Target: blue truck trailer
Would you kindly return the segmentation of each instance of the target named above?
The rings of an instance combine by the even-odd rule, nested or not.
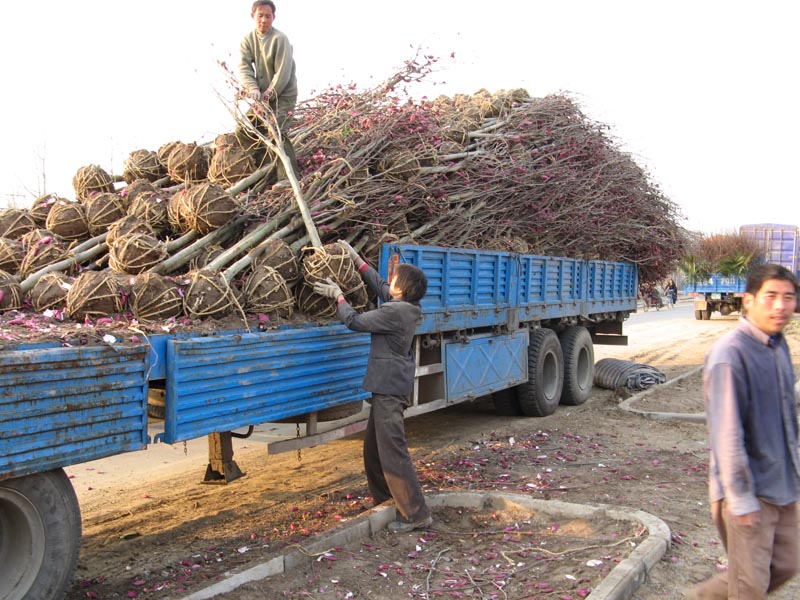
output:
[[[241,475],[233,458],[231,437],[248,435],[234,431],[261,423],[290,420],[305,423],[305,436],[270,443],[270,453],[321,443],[364,429],[363,417],[321,434],[315,427],[319,416],[359,405],[368,395],[360,386],[368,357],[369,335],[351,332],[338,323],[284,325],[268,331],[217,331],[212,334],[178,333],[154,336],[142,341],[65,347],[59,341],[0,346],[0,598],[7,600],[62,598],[70,585],[77,562],[81,532],[80,510],[74,491],[62,468],[70,465],[146,448],[153,440],[171,444],[207,435],[210,455],[205,479],[226,482]],[[575,405],[586,401],[593,383],[594,343],[627,344],[621,325],[635,309],[639,275],[635,264],[489,251],[406,245],[385,245],[381,250],[379,270],[387,279],[400,261],[415,264],[427,273],[429,286],[415,340],[416,373],[413,397],[405,416],[419,415],[490,394],[500,414],[542,417],[555,411],[559,403]],[[148,398],[155,390],[163,399],[164,423],[152,441],[148,432]]]

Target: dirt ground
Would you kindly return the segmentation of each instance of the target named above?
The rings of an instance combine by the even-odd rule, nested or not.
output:
[[[66,598],[179,598],[221,579],[224,573],[251,566],[361,514],[369,505],[361,460],[361,435],[295,453],[267,456],[264,443],[248,440],[237,446],[235,459],[247,476],[224,486],[199,485],[205,462],[182,470],[118,468],[111,458],[68,469],[82,504],[84,536],[76,583]],[[488,397],[406,421],[409,444],[425,491],[468,490],[499,490],[576,503],[600,503],[646,511],[666,521],[672,532],[672,546],[635,599],[683,598],[682,589],[724,567],[724,554],[709,518],[706,490],[708,451],[704,424],[645,419],[619,409],[620,395],[597,387],[588,401],[580,407],[562,407],[552,416],[539,419],[497,416]],[[239,600],[271,598],[559,598],[582,599],[642,535],[611,522],[581,523],[539,522],[535,515],[496,514],[438,508],[431,529],[402,535],[382,533],[353,547],[335,549],[287,575],[245,585],[224,597]],[[687,305],[656,316],[633,315],[626,325],[629,347],[596,347],[596,358],[617,357],[657,366],[671,379],[700,366],[712,342],[736,325],[737,315],[695,322]],[[647,396],[641,408],[674,412],[702,412],[699,374]],[[787,599],[800,597],[800,584],[792,583],[773,597]],[[800,357],[800,326],[789,335],[798,369]],[[86,485],[99,472],[109,474],[102,484]]]

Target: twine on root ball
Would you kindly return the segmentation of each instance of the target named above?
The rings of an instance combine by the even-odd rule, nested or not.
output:
[[[193,230],[202,235],[206,234],[228,223],[239,211],[239,206],[235,199],[220,186],[210,183],[203,183],[188,188],[186,200],[179,205],[182,217]]]
[[[46,194],[39,197],[34,200],[30,209],[30,214],[39,227],[45,227],[47,216],[52,206],[59,198],[56,194]]]
[[[208,178],[211,182],[230,187],[252,174],[255,170],[255,164],[251,155],[237,144],[221,147],[216,150],[210,162],[208,173]]]
[[[325,282],[329,278],[341,286],[343,282],[350,281],[355,270],[353,263],[349,255],[342,247],[335,243],[325,245],[321,248],[305,248],[304,251],[309,252],[303,259],[303,275],[306,282],[312,285],[316,282]]]
[[[0,237],[0,271],[5,271],[13,274],[18,272],[25,255],[23,243],[19,240],[15,240]]]
[[[156,193],[158,191],[151,181],[143,178],[135,180],[120,191],[120,195],[125,202],[126,211],[137,195],[143,192],[151,192]]]
[[[45,274],[39,278],[34,286],[29,293],[29,298],[34,309],[38,312],[43,312],[47,310],[56,310],[66,308],[67,293],[76,279],[63,273],[55,272],[51,272]]]
[[[199,270],[205,268],[208,263],[209,263],[226,251],[222,246],[214,244],[203,247],[199,254],[190,259],[189,264],[189,271]]]
[[[184,144],[180,141],[171,141],[173,142],[168,142],[161,145],[158,150],[157,153],[158,158],[163,168],[167,171],[169,157],[173,150]]]
[[[156,231],[161,231],[169,228],[169,222],[167,209],[168,203],[164,197],[156,192],[143,191],[135,196],[128,209],[128,214],[139,217],[147,223]]]
[[[7,272],[0,270],[0,310],[5,310],[18,309],[22,307],[22,302],[23,294],[17,278]]]
[[[303,281],[297,286],[296,295],[296,301],[300,311],[312,317],[320,319],[330,319],[336,316],[336,304],[334,300],[321,295],[314,292],[313,285]]]
[[[53,205],[48,214],[46,225],[47,229],[60,236],[66,241],[88,239],[90,232],[84,204],[63,199],[58,199]]]
[[[271,239],[260,245],[251,252],[252,258],[252,269],[253,271],[262,266],[268,266],[276,269],[287,283],[291,285],[295,283],[300,277],[300,271],[298,259],[291,247],[284,240],[278,239]]]
[[[50,243],[54,241],[60,244],[64,245],[64,239],[54,234],[48,230],[39,228],[32,231],[26,234],[19,239],[23,246],[24,252],[27,253],[32,246],[46,243]]]
[[[109,266],[117,272],[135,275],[152,268],[163,261],[167,255],[166,245],[155,237],[145,233],[137,233],[123,237],[115,239],[109,250]]]
[[[63,260],[68,257],[68,251],[64,244],[59,241],[55,238],[49,238],[45,237],[37,241],[32,242],[21,263],[19,268],[19,272],[22,277],[27,277],[45,267]]]
[[[78,320],[85,320],[86,318],[107,316],[120,313],[123,308],[120,283],[118,277],[107,269],[103,271],[85,271],[78,276],[67,293],[66,306],[71,318]]]
[[[27,210],[12,208],[0,210],[0,237],[12,239],[17,239],[37,228],[38,226],[31,214]]]
[[[202,181],[207,178],[209,163],[209,159],[207,151],[193,142],[186,144],[178,144],[169,154],[167,161],[167,168],[170,178],[176,181],[186,183],[194,183]]]
[[[230,312],[235,301],[230,285],[222,274],[204,269],[188,273],[189,283],[184,293],[184,310],[187,315],[194,318],[220,318],[225,316]]]
[[[138,149],[131,152],[125,162],[123,170],[123,178],[129,184],[137,179],[145,179],[151,181],[156,181],[166,175],[166,170],[159,159],[157,152],[144,149]]]
[[[80,167],[73,178],[73,187],[79,202],[85,202],[92,193],[110,192],[114,192],[113,178],[107,172],[97,165],[91,165]]]
[[[167,216],[170,228],[174,232],[178,234],[188,233],[191,229],[184,216],[190,212],[190,207],[187,205],[188,201],[188,190],[185,188],[179,190],[168,200],[167,207]]]
[[[285,280],[276,269],[268,266],[262,266],[253,270],[246,282],[243,290],[246,301],[246,305],[251,311],[266,313],[272,316],[287,318],[292,315],[294,307],[294,297]]]
[[[178,317],[183,314],[183,299],[179,285],[169,278],[155,273],[150,272],[136,275],[133,280],[130,299],[131,309],[136,319],[143,323],[149,323],[160,322]]]
[[[107,232],[110,225],[125,216],[126,212],[125,203],[119,194],[111,192],[103,192],[101,193],[93,194],[85,201],[84,206],[90,234],[94,236]]]
[[[110,226],[106,238],[106,242],[110,247],[114,245],[118,239],[121,239],[132,235],[143,234],[155,237],[156,233],[143,218],[133,215],[127,215]]]

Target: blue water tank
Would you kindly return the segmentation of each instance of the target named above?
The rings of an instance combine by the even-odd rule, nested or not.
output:
[[[765,257],[768,262],[782,265],[797,275],[800,270],[800,227],[793,225],[786,225],[765,223],[742,225],[739,230],[741,235],[757,240],[765,252]]]

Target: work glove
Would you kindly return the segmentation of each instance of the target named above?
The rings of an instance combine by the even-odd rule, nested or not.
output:
[[[251,89],[247,91],[246,96],[248,99],[256,101],[260,100],[262,95],[259,89]]]
[[[343,293],[341,289],[337,284],[333,282],[331,278],[326,278],[327,283],[320,282],[318,281],[313,284],[313,289],[315,293],[322,295],[335,300],[341,295],[343,296]]]
[[[336,242],[345,250],[346,250],[350,257],[354,262],[358,262],[360,258],[359,255],[353,247],[345,240],[340,239]]]

